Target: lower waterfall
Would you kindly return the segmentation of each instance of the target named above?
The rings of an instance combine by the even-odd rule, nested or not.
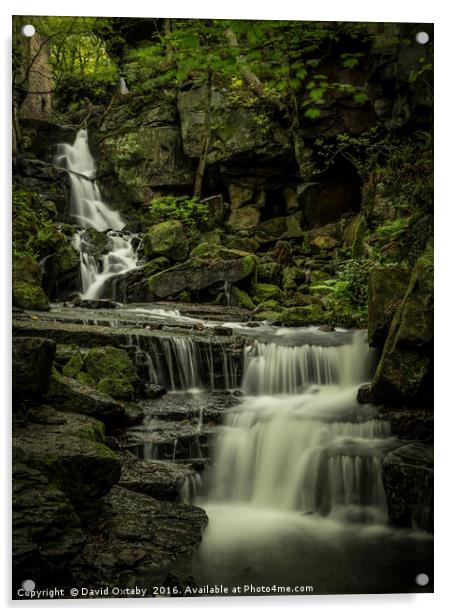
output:
[[[416,567],[421,571],[430,545],[428,536],[420,531],[392,528],[388,521],[386,499],[381,476],[381,463],[386,454],[398,445],[391,433],[389,421],[381,417],[376,407],[358,404],[356,399],[359,385],[371,379],[374,360],[365,332],[355,332],[345,345],[333,346],[276,344],[274,335],[269,342],[254,341],[246,348],[241,400],[227,414],[214,445],[211,468],[204,475],[202,484],[184,486],[184,497],[197,491],[205,495],[190,499],[208,512],[209,523],[194,566],[194,576],[203,584],[268,584],[277,595],[274,584],[310,584],[320,592],[377,592],[382,582],[389,588],[414,583]],[[383,553],[395,565],[382,572],[380,560]],[[411,560],[409,569],[403,563],[405,550]]]

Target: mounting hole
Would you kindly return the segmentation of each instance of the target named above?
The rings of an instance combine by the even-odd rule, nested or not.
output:
[[[22,581],[21,587],[24,591],[29,592],[33,591],[35,589],[36,585],[34,581],[30,579],[29,579]]]
[[[429,36],[427,32],[423,31],[421,31],[416,33],[415,38],[418,43],[423,45],[427,44],[429,40]]]
[[[429,582],[429,577],[428,575],[424,573],[421,573],[416,576],[415,581],[418,586],[426,586]]]
[[[24,25],[21,30],[22,34],[27,37],[33,37],[36,31],[35,30],[34,26],[30,24],[26,24],[28,25]]]

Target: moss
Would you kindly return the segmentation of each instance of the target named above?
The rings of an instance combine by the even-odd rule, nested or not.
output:
[[[178,301],[188,303],[191,301],[191,297],[189,293],[187,291],[183,291],[177,296]]]
[[[257,279],[261,282],[271,284],[279,285],[281,281],[281,267],[277,262],[273,261],[264,261],[259,263],[257,269]]]
[[[145,254],[149,256],[160,255],[165,256],[176,261],[181,261],[187,258],[189,249],[189,244],[187,238],[187,234],[181,222],[177,220],[170,220],[152,226],[145,235],[143,243]]]
[[[281,314],[281,320],[285,326],[303,326],[319,324],[325,322],[325,313],[319,306],[313,305],[309,305],[305,306],[301,306],[285,309]]]
[[[64,366],[62,371],[64,375],[73,378],[75,378],[78,373],[82,370],[83,364],[83,358],[80,351],[76,351],[72,356],[65,366]]]
[[[98,384],[97,388],[104,393],[108,394],[115,399],[128,400],[132,399],[134,395],[134,388],[130,381],[124,379],[114,378],[102,378]]]
[[[259,312],[255,314],[253,318],[257,320],[265,321],[269,321],[271,323],[281,323],[282,321],[281,314],[280,312],[268,310],[268,311]]]
[[[86,356],[84,360],[84,371],[98,383],[103,379],[123,379],[134,385],[138,382],[138,377],[133,363],[126,351],[115,347],[106,346],[104,347],[96,347],[91,349]]]
[[[42,287],[38,285],[25,282],[13,282],[12,290],[13,304],[15,306],[23,309],[34,310],[49,310],[50,306],[49,301]]]
[[[268,300],[263,302],[262,302],[258,305],[257,309],[259,312],[263,311],[267,311],[280,312],[280,306],[277,300]]]
[[[86,385],[90,387],[96,388],[96,381],[89,375],[85,372],[83,371],[79,371],[75,377],[76,380],[83,385]]]
[[[281,289],[277,286],[272,284],[264,283],[255,283],[251,289],[251,296],[254,301],[258,304],[265,301],[273,299],[280,300],[282,295]]]
[[[253,310],[255,307],[255,305],[246,291],[239,289],[236,286],[232,286],[230,293],[232,304],[238,306],[248,309]]]

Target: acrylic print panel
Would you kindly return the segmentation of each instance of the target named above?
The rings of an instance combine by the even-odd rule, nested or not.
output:
[[[13,590],[13,599],[120,598],[433,592],[433,372],[432,359],[433,319],[432,90],[433,32],[432,24],[19,16],[13,19]]]

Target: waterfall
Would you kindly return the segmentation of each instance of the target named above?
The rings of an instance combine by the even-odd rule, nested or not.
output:
[[[255,507],[365,520],[386,519],[386,499],[381,479],[380,462],[391,442],[389,422],[375,417],[373,408],[356,404],[357,386],[371,377],[372,353],[367,344],[365,332],[356,332],[349,344],[334,347],[306,346],[282,346],[273,342],[252,344],[245,352],[245,370],[242,387],[247,396],[229,414],[215,448],[213,469],[210,478],[209,501],[228,503],[248,503]]]
[[[239,369],[239,358],[233,357],[227,345],[217,341],[202,341],[186,337],[151,337],[134,335],[130,336],[129,344],[135,349],[135,363],[139,368],[143,377],[152,383],[158,384],[173,392],[181,391],[196,392],[201,390],[220,391],[237,389]]]
[[[243,390],[248,394],[294,394],[312,384],[325,385],[337,383],[344,386],[363,382],[369,379],[372,362],[373,353],[366,343],[366,333],[357,331],[354,335],[351,344],[331,347],[324,347],[305,344],[301,346],[286,347],[273,342],[267,343],[256,342],[245,349],[245,375],[243,383]]]
[[[113,210],[103,202],[100,191],[95,181],[96,167],[89,148],[87,130],[81,129],[77,134],[74,144],[59,144],[57,149],[56,164],[65,167],[69,173],[71,192],[70,214],[80,225],[83,229],[75,234],[72,242],[74,247],[79,253],[82,290],[83,297],[89,299],[101,298],[104,284],[110,277],[134,269],[137,265],[136,245],[134,236],[121,232],[125,224],[119,213]],[[90,228],[94,229],[99,232],[108,232],[108,245],[105,253],[99,258],[92,253],[92,248],[84,230]]]
[[[73,145],[65,144],[58,144],[55,163],[66,168],[69,172],[71,188],[71,208],[70,213],[79,223],[83,227],[87,228],[91,227],[99,231],[105,231],[109,229],[121,230],[125,224],[119,213],[110,209],[102,200],[100,191],[95,181],[96,167],[90,152],[88,141],[88,132],[82,128],[77,134]]]

